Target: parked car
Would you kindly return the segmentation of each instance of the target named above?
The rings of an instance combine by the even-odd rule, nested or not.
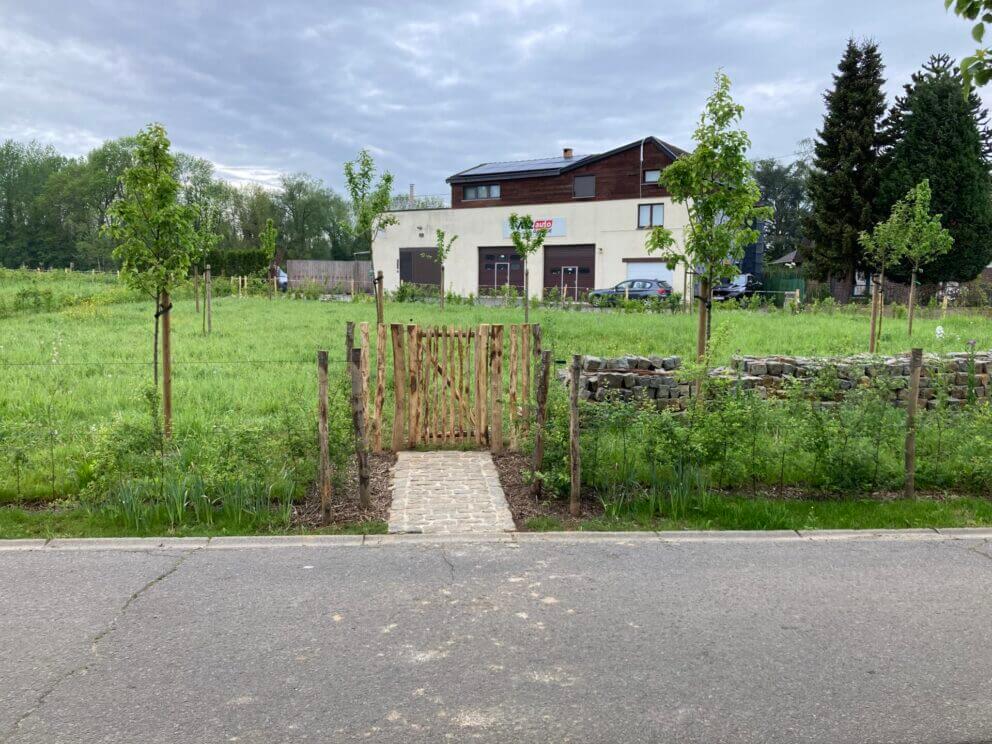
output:
[[[733,280],[724,281],[713,289],[712,297],[713,301],[722,301],[726,300],[747,298],[752,296],[761,288],[761,283],[751,274],[739,274]]]
[[[666,281],[655,279],[632,279],[621,282],[613,287],[604,289],[594,289],[588,293],[589,302],[593,304],[614,304],[621,299],[641,300],[645,301],[655,298],[664,298],[672,294],[672,288]]]
[[[277,268],[277,272],[276,274],[278,289],[283,292],[288,291],[288,276],[284,270],[280,268]]]

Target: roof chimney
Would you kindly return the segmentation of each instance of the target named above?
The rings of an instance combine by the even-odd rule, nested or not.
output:
[[[566,159],[571,159],[573,156],[573,149],[571,148],[563,148],[563,158]]]

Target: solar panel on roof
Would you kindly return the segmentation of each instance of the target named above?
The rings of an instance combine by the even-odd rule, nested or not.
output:
[[[587,156],[575,156],[567,159],[559,155],[558,157],[518,161],[486,163],[459,173],[460,176],[512,173],[555,169],[578,161]]]

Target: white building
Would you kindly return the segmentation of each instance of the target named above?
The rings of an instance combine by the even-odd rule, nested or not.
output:
[[[684,151],[651,136],[598,155],[576,156],[567,148],[560,157],[535,160],[482,164],[451,176],[451,208],[395,211],[398,222],[380,233],[373,242],[373,265],[384,273],[384,289],[396,290],[402,282],[438,285],[439,269],[427,256],[435,251],[435,230],[458,236],[445,267],[446,290],[462,295],[490,293],[508,284],[523,288],[524,268],[510,241],[508,222],[511,213],[529,214],[537,225],[550,228],[544,248],[529,260],[530,294],[540,298],[544,290],[554,288],[574,298],[593,288],[611,287],[623,281],[642,278],[663,279],[684,296],[686,276],[683,265],[671,271],[662,261],[646,252],[645,242],[651,227],[662,224],[671,231],[680,249],[689,217],[684,205],[675,204],[658,182],[659,173]]]

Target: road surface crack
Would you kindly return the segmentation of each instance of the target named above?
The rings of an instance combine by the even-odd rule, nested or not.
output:
[[[448,567],[450,574],[450,583],[454,583],[455,575],[455,568],[453,564],[449,558],[443,546],[439,546],[439,550],[442,558]]]
[[[143,595],[153,587],[177,571],[190,556],[202,548],[198,547],[183,552],[174,563],[165,571],[148,582],[129,596],[105,628],[95,635],[91,641],[91,653],[94,658],[99,656],[98,645],[109,633],[113,631],[132,605]],[[3,737],[3,741],[7,741],[20,729],[24,722],[38,711],[45,703],[48,697],[56,691],[59,687],[77,674],[84,674],[88,672],[93,659],[86,662],[61,674],[48,686],[43,690],[31,708],[21,715],[17,719]]]

